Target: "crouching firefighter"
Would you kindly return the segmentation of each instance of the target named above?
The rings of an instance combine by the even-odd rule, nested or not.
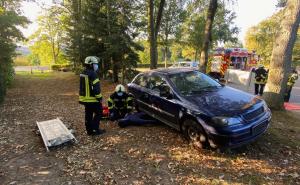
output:
[[[123,85],[120,84],[116,86],[115,91],[110,97],[108,100],[108,106],[110,114],[110,120],[114,121],[117,120],[124,118],[126,114],[130,113],[133,109],[133,96],[130,94],[126,93],[125,88]]]
[[[90,56],[86,58],[84,63],[85,69],[80,76],[79,102],[79,103],[84,105],[85,107],[85,123],[86,131],[88,135],[99,135],[105,132],[105,130],[103,130],[99,129],[99,126],[100,120],[102,116],[102,98],[100,86],[100,82],[96,72],[98,69],[98,58],[93,56]]]

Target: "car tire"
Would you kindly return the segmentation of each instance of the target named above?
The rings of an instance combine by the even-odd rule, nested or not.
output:
[[[185,120],[182,125],[182,131],[183,133],[190,143],[192,145],[196,148],[199,149],[203,149],[208,147],[209,145],[207,136],[204,130],[200,124],[193,120],[189,119],[187,120]]]

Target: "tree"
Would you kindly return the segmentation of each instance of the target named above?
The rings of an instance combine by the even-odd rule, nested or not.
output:
[[[37,31],[32,35],[31,35],[29,39],[29,43],[34,43],[30,47],[31,52],[36,56],[38,56],[41,65],[51,65],[56,64],[63,63],[67,62],[65,58],[65,55],[63,51],[62,44],[63,36],[66,31],[63,26],[62,15],[63,17],[62,10],[57,6],[53,6],[48,9],[45,9],[43,15],[39,16],[37,21],[39,26]]]
[[[256,51],[256,53],[261,56],[260,57],[261,61],[265,64],[269,64],[271,59],[272,51],[276,36],[278,31],[278,27],[280,26],[280,22],[282,18],[282,11],[280,11],[269,18],[265,20],[264,20],[257,25],[252,27],[246,32],[245,41],[246,48],[250,51]]]
[[[148,37],[150,45],[150,69],[154,69],[157,68],[158,53],[157,48],[157,38],[161,23],[165,2],[165,0],[160,0],[159,6],[156,18],[156,21],[154,21],[155,16],[154,15],[154,0],[147,0],[148,4]]]
[[[118,82],[120,72],[125,73],[125,71],[136,65],[137,61],[139,60],[136,52],[142,48],[135,42],[135,38],[139,35],[139,29],[141,25],[141,19],[140,19],[142,3],[138,0],[117,0],[113,1],[105,0],[75,0],[73,1],[66,1],[64,5],[66,14],[65,24],[67,28],[67,33],[65,42],[68,58],[70,58],[74,64],[80,66],[83,62],[86,56],[94,55],[101,58],[100,70],[102,74],[112,77],[114,82]],[[112,70],[112,75],[108,71]]]
[[[296,41],[297,31],[299,27],[300,19],[300,0],[288,0],[285,9],[284,7],[283,17],[276,37],[271,59],[269,76],[267,84],[265,89],[264,98],[268,104],[270,108],[275,109],[283,109],[283,99],[285,94],[288,77],[290,70],[291,65],[292,53],[295,41]]]
[[[20,1],[18,0],[14,1],[10,1],[0,0],[0,57],[0,102],[2,102],[6,93],[6,89],[7,85],[11,82],[13,74],[13,58],[16,54],[15,52],[16,46],[15,42],[23,40],[24,38],[21,32],[20,33],[19,27],[25,26],[29,21],[25,17],[20,15]]]
[[[212,40],[212,27],[215,16],[218,6],[218,0],[210,0],[209,6],[207,14],[206,24],[205,27],[204,38],[201,55],[200,61],[199,70],[205,73],[206,71],[208,60],[208,52],[211,40]]]
[[[162,16],[161,29],[159,36],[162,41],[162,44],[164,53],[165,67],[167,66],[167,61],[168,61],[170,57],[170,53],[169,48],[172,42],[171,43],[172,39],[174,41],[178,35],[180,31],[180,28],[185,18],[185,16],[184,3],[180,0],[170,0],[166,2],[165,7],[165,12],[163,18]]]

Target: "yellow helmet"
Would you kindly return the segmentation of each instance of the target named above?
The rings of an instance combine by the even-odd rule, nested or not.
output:
[[[125,92],[125,87],[122,85],[120,84],[116,86],[115,91],[116,92]]]
[[[88,64],[98,64],[99,60],[99,58],[95,56],[89,56],[85,58],[85,62],[83,63]]]

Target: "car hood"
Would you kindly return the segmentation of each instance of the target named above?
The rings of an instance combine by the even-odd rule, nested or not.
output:
[[[262,101],[257,97],[250,94],[230,87],[224,86],[224,87],[216,89],[209,91],[205,91],[196,95],[186,96],[185,99],[190,103],[194,105],[191,107],[196,107],[202,112],[209,114],[213,116],[233,116],[238,115],[242,113],[247,109]]]

